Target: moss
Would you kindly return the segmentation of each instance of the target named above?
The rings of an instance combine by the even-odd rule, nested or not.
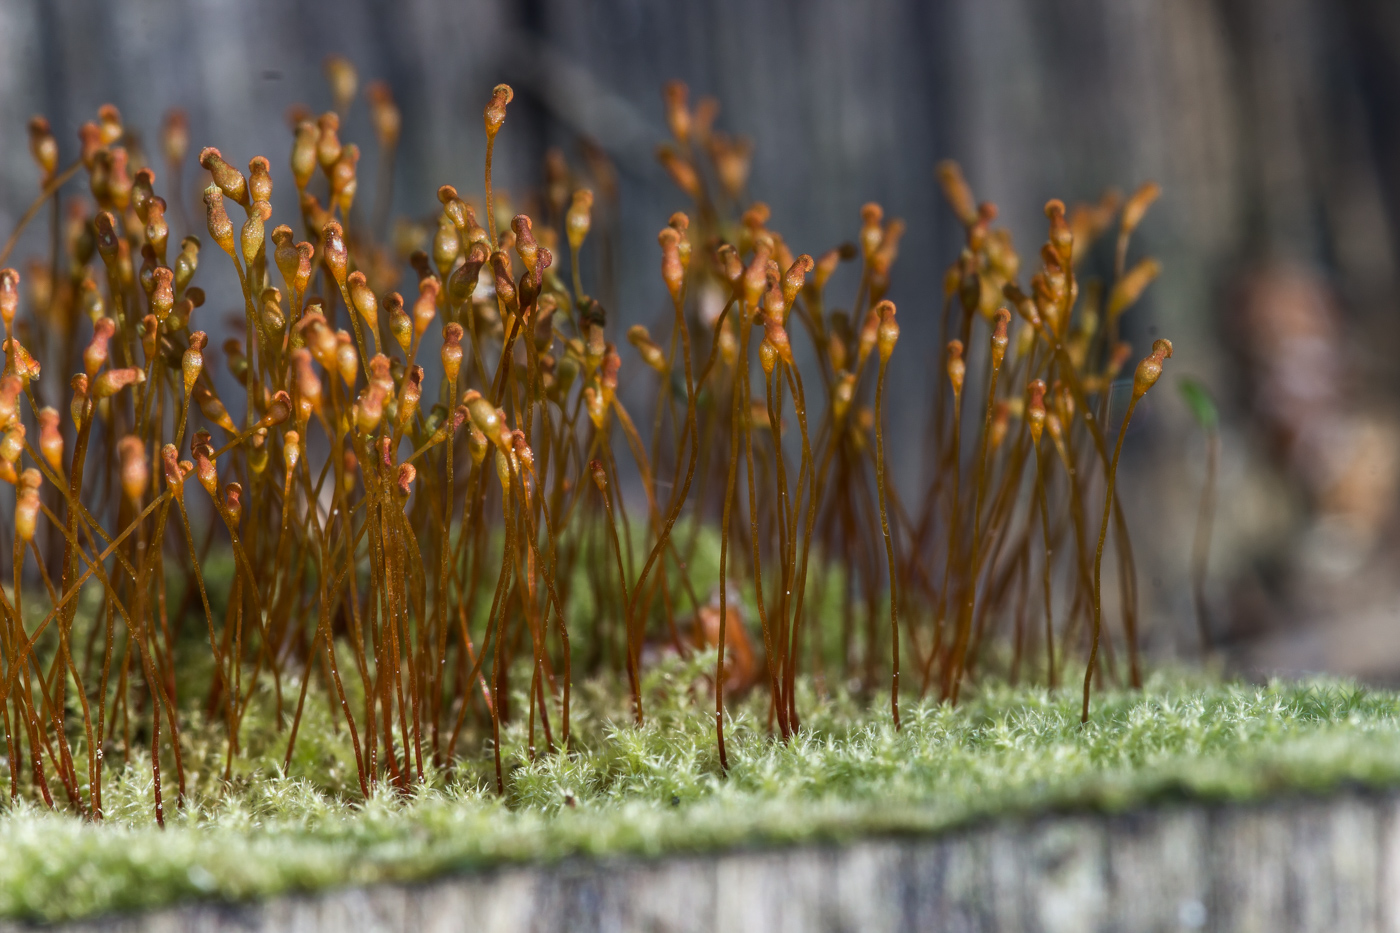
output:
[[[514,92],[498,84],[487,107],[483,201],[443,185],[440,215],[394,226],[393,242],[374,242],[389,219],[349,223],[360,148],[339,138],[357,81],[348,61],[327,62],[335,111],[297,122],[290,156],[305,242],[271,218],[269,160],[254,156],[246,177],[211,146],[200,151],[210,249],[188,236],[171,258],[166,208],[140,158],[115,144],[130,135],[111,104],[82,128],[83,158],[62,170],[47,120],[29,124],[44,186],[20,228],[83,169],[97,213],[77,202],[47,260],[0,272],[0,303],[21,334],[91,317],[35,350],[48,368],[82,358],[85,372],[44,411],[28,386],[40,368],[14,337],[0,386],[0,475],[16,487],[10,592],[0,627],[3,729],[13,803],[0,814],[0,914],[56,918],[201,894],[229,898],[578,853],[654,852],[946,827],[980,815],[1079,803],[1115,806],[1190,780],[1202,794],[1257,790],[1255,755],[1313,740],[1347,711],[1343,700],[1265,710],[1258,695],[1163,677],[1149,694],[1104,700],[1090,729],[1077,725],[1077,698],[980,686],[1001,671],[1075,660],[1088,608],[1098,643],[1103,524],[1092,586],[1080,539],[1092,513],[1076,476],[1116,475],[1095,417],[1123,360],[1116,322],[1159,270],[1152,259],[1127,267],[1129,239],[1159,188],[1074,208],[1047,202],[1048,244],[1024,293],[1009,235],[951,162],[937,172],[967,240],[947,282],[964,318],[959,340],[912,363],[948,371],[917,445],[936,479],[890,529],[884,431],[885,376],[900,330],[886,292],[906,224],[873,202],[862,205],[857,243],[794,258],[764,204],[746,200],[749,148],[712,128],[713,103],[690,110],[684,85],[666,87],[670,142],[657,155],[691,205],[656,236],[674,315],[654,341],[642,324],[626,331],[644,366],[636,371],[602,305],[583,291],[617,257],[596,243],[629,243],[605,156],[578,172],[550,157],[536,221],[516,214],[492,188],[494,142]],[[906,673],[978,695],[956,710],[909,699],[899,734],[899,697],[870,695],[902,659]],[[708,707],[707,673],[740,686],[762,672],[758,645],[775,676],[759,697],[731,697],[727,775]],[[1095,263],[1076,264],[1119,219],[1108,313],[1076,300]],[[380,167],[392,166],[401,116],[383,84],[369,94]],[[237,306],[242,294],[246,329],[213,353],[194,308]],[[618,373],[656,371],[655,405],[627,412]],[[1036,575],[1047,606],[1070,605],[1071,615],[1021,636]],[[185,116],[170,113],[161,147],[176,178],[190,141]],[[191,274],[229,259],[240,289],[205,295]],[[713,655],[668,660],[658,640],[732,650],[729,677]],[[1022,380],[1040,375],[1057,387],[1051,411],[1022,399]],[[574,718],[568,755],[550,750],[545,716]],[[1135,384],[1142,395],[1171,346],[1160,339]],[[784,323],[796,315],[812,343],[796,355]],[[45,484],[63,489],[65,519],[42,507]],[[1013,348],[1002,296],[1027,320]],[[1118,565],[1132,579],[1127,535],[1113,535]],[[554,701],[518,693],[544,672]],[[381,172],[375,204],[392,204],[393,171]],[[936,599],[914,573],[943,565]],[[1336,756],[1348,777],[1367,769],[1360,753]],[[1127,637],[1122,656],[1137,683],[1137,643]],[[411,317],[393,288],[418,283]],[[240,237],[227,213],[236,202],[249,214]],[[470,756],[425,776],[423,749],[433,761]],[[1385,698],[1362,721],[1389,721]],[[67,815],[34,809],[56,796]],[[71,269],[71,288],[44,273]]]
[[[1142,692],[1106,693],[1087,728],[1079,726],[1075,693],[988,686],[955,710],[930,702],[906,704],[904,730],[893,731],[878,697],[865,707],[844,694],[820,700],[805,690],[803,732],[787,746],[768,738],[760,700],[735,708],[728,777],[717,772],[708,710],[692,698],[690,665],[675,661],[651,671],[651,718],[642,730],[621,726],[623,708],[601,686],[584,691],[576,754],[524,760],[519,730],[508,738],[513,763],[504,800],[488,790],[485,762],[465,762],[453,777],[439,775],[409,800],[384,793],[361,806],[333,789],[345,776],[312,771],[318,762],[341,762],[338,739],[321,723],[308,723],[306,752],[285,776],[265,757],[222,792],[202,792],[161,831],[150,820],[149,768],[134,759],[109,786],[108,820],[100,826],[21,803],[0,815],[0,914],[53,920],[104,911],[148,908],[191,896],[242,899],[331,885],[418,878],[446,871],[570,856],[700,851],[732,846],[838,840],[862,833],[932,833],[985,818],[1081,807],[1114,811],[1164,798],[1239,800],[1285,792],[1321,792],[1339,785],[1389,786],[1400,783],[1400,695],[1337,681],[1214,684],[1159,673]]]

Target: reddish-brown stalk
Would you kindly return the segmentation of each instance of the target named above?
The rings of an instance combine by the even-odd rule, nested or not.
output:
[[[592,480],[598,490],[606,511],[609,536],[615,558],[620,590],[624,594],[623,620],[630,618],[630,601],[627,596],[629,589],[623,564],[622,549],[613,513],[611,498],[604,465],[595,458],[589,465]],[[643,719],[639,672],[637,666],[637,659],[632,649],[632,639],[630,629],[626,629],[626,664],[636,723],[641,726]]]
[[[997,313],[996,325],[991,339],[990,368],[988,382],[987,403],[976,472],[974,507],[971,514],[971,545],[969,551],[967,576],[963,583],[965,596],[943,695],[956,705],[963,677],[968,639],[970,637],[980,569],[979,543],[984,530],[981,526],[981,513],[986,490],[987,456],[992,431],[998,377],[1009,339],[1007,333],[1011,313],[1003,307]]]
[[[899,336],[899,327],[895,319],[896,308],[892,302],[882,301],[874,310],[879,316],[878,346],[879,362],[875,409],[876,467],[881,527],[886,550],[890,592],[890,626],[892,649],[891,707],[893,723],[897,731],[900,727],[898,698],[899,692],[899,650],[897,570],[888,518],[883,431],[883,404],[886,370]]]
[[[956,338],[948,343],[946,354],[946,371],[953,394],[952,440],[949,454],[953,476],[950,491],[949,528],[942,581],[937,591],[936,624],[932,646],[923,671],[920,695],[926,694],[933,664],[941,653],[943,630],[950,593],[951,574],[957,548],[961,510],[959,506],[961,495],[961,452],[962,391],[965,380],[966,365],[963,359],[964,342]]]
[[[1091,683],[1099,642],[1101,622],[1101,570],[1104,547],[1113,506],[1116,472],[1129,422],[1139,401],[1155,384],[1160,377],[1164,360],[1172,355],[1172,343],[1165,338],[1154,341],[1153,352],[1140,363],[1135,374],[1132,395],[1120,429],[1106,477],[1105,503],[1094,560],[1093,599],[1093,623],[1091,647],[1084,685],[1081,722],[1088,722]]]
[[[1026,404],[1027,420],[1031,433],[1036,463],[1036,493],[1038,509],[1040,513],[1044,555],[1043,576],[1047,685],[1053,691],[1056,686],[1056,670],[1054,650],[1052,587],[1051,583],[1053,564],[1049,512],[1045,488],[1044,464],[1040,444],[1046,420],[1046,412],[1044,401],[1046,386],[1042,380],[1036,379],[1029,384]]]
[[[730,456],[726,480],[721,523],[721,543],[719,567],[719,621],[717,639],[717,657],[714,681],[716,700],[716,737],[721,771],[727,773],[728,761],[723,729],[724,697],[726,674],[724,665],[728,634],[728,585],[727,562],[731,507],[735,497],[735,487],[740,446],[741,393],[735,390],[731,395]],[[736,371],[736,383],[741,384]],[[742,325],[741,333],[748,336]]]

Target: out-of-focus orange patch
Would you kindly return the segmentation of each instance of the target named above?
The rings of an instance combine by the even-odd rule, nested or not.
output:
[[[725,658],[724,662],[726,694],[742,693],[754,685],[759,675],[758,662],[750,639],[737,607],[730,604],[727,612],[728,618],[725,625]],[[718,606],[706,606],[699,609],[693,632],[693,639],[697,647],[704,648],[719,646],[721,613]]]

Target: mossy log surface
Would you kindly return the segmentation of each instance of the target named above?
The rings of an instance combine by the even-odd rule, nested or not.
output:
[[[343,889],[241,905],[191,904],[148,914],[111,916],[55,927],[0,924],[0,933],[45,930],[66,933],[116,933],[120,931],[424,931],[863,931],[1074,931],[1378,931],[1400,930],[1400,794],[1350,793],[1325,797],[1292,797],[1254,805],[1169,805],[1117,816],[1068,814],[986,825],[939,836],[870,838],[842,846],[804,846],[647,860],[631,858],[584,860],[448,877],[430,883]]]

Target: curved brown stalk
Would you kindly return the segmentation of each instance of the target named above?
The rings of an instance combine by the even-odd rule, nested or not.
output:
[[[965,368],[962,358],[963,344],[959,339],[948,344],[948,375],[953,394],[952,438],[948,456],[951,463],[953,477],[950,489],[949,524],[944,571],[938,591],[934,634],[931,648],[923,671],[920,692],[921,697],[927,693],[933,665],[941,653],[952,572],[960,529],[961,465],[962,390]]]
[[[898,326],[894,320],[894,305],[884,301],[884,311],[879,334],[879,366],[877,374],[875,407],[876,479],[881,527],[886,552],[890,592],[890,623],[892,664],[891,687],[891,709],[894,726],[897,731],[901,728],[898,699],[900,662],[899,645],[897,568],[888,517],[883,430],[883,404],[887,366],[898,336]],[[989,396],[995,396],[995,371]]]
[[[1101,574],[1102,560],[1109,523],[1111,517],[1117,467],[1128,425],[1139,399],[1135,396],[1130,402],[1117,438],[1112,459],[1106,475],[1105,505],[1094,558],[1093,573],[1092,607],[1093,613],[1090,653],[1084,681],[1081,723],[1087,723],[1088,719],[1092,678],[1099,646],[1101,626]]]
[[[1045,486],[1044,466],[1038,436],[1035,443],[1036,477],[1036,494],[1041,520],[1044,554],[1044,567],[1043,578],[1047,679],[1049,689],[1053,691],[1057,687],[1054,642],[1052,590],[1052,550],[1048,507]]]
[[[883,432],[880,426],[882,419],[885,366],[882,362],[877,383],[877,398],[876,403],[877,485],[882,533],[885,544],[890,584],[890,628],[892,643],[891,712],[896,731],[901,727],[898,703],[899,677],[898,582],[892,540],[889,529],[886,500]]]
[[[607,517],[607,526],[616,564],[620,589],[623,595],[623,619],[630,622],[630,592],[623,564],[622,549],[613,513],[611,497],[603,464],[595,459],[589,463],[592,478],[603,501]],[[637,659],[633,650],[631,629],[629,624],[625,629],[626,666],[633,703],[635,722],[639,727],[643,721],[642,699]]]
[[[765,373],[765,395],[773,449],[773,467],[777,490],[775,515],[781,576],[775,597],[775,629],[773,641],[778,648],[774,674],[778,689],[774,697],[777,719],[784,738],[790,736],[793,730],[790,713],[793,702],[788,690],[788,674],[793,662],[790,647],[789,606],[795,574],[795,535],[796,507],[791,504],[785,459],[782,452],[782,373]],[[783,361],[776,360],[775,370],[783,367]]]
[[[728,609],[728,581],[727,566],[730,520],[738,469],[741,395],[737,390],[740,380],[736,374],[736,385],[731,400],[730,456],[722,510],[719,573],[719,616],[717,658],[715,675],[716,709],[715,713],[717,745],[722,773],[728,771],[728,761],[723,732],[724,697],[725,678],[724,663],[727,637]]]
[[[496,617],[496,626],[494,646],[494,663],[492,681],[495,686],[494,694],[497,701],[492,703],[491,710],[492,745],[498,794],[504,795],[504,786],[500,738],[501,703],[504,667],[505,622],[508,614],[508,599],[514,567],[514,526],[507,516],[501,576],[498,586],[498,599],[493,607],[493,615],[498,605],[500,612]],[[508,488],[504,493],[504,507],[509,515],[511,493]]]
[[[975,485],[976,489],[972,514],[972,542],[969,552],[967,577],[964,584],[966,593],[943,695],[956,705],[964,671],[965,656],[975,605],[980,567],[979,543],[982,529],[980,522],[987,481],[986,472],[988,451],[995,409],[998,377],[1008,341],[1007,328],[1010,318],[1009,310],[1002,308],[998,313],[996,329],[991,340],[991,351],[986,410],[982,433]]]
[[[563,604],[558,595],[552,571],[549,564],[541,557],[536,540],[537,529],[528,527],[527,521],[526,533],[527,543],[544,580],[549,598],[553,605],[559,624],[564,662],[564,682],[562,702],[562,720],[561,749],[567,754],[569,747],[570,723],[571,657]],[[552,541],[554,536],[549,520],[548,506],[541,501],[546,533]],[[523,496],[523,484],[519,485]],[[520,483],[517,474],[516,483]]]
[[[692,376],[691,349],[687,325],[684,318],[683,297],[674,301],[676,325],[681,337],[687,395],[686,434],[682,436],[681,446],[677,456],[678,467],[680,453],[686,449],[685,438],[689,437],[689,455],[684,479],[678,492],[673,494],[673,499],[664,521],[633,588],[628,604],[634,606],[654,566],[669,545],[671,533],[688,496],[698,460],[699,446],[695,399],[696,392]]]
[[[795,700],[795,671],[800,658],[800,644],[802,611],[805,593],[808,562],[819,493],[807,421],[805,399],[800,374],[797,369],[780,362],[782,373],[789,383],[800,430],[802,457],[793,508],[792,546],[795,550],[796,523],[802,500],[803,475],[806,475],[808,507],[803,531],[801,551],[797,561],[794,577],[795,594],[792,614],[790,645],[786,648],[789,658],[785,691],[789,699],[788,717],[791,726],[795,731],[800,725]],[[821,466],[823,473],[830,462],[830,449]]]
[[[1112,459],[1106,474],[1105,504],[1094,559],[1092,600],[1093,624],[1089,663],[1085,674],[1081,723],[1087,723],[1088,719],[1092,676],[1098,648],[1101,625],[1101,575],[1103,551],[1115,499],[1116,472],[1128,426],[1138,402],[1155,383],[1160,376],[1164,359],[1172,355],[1172,343],[1165,339],[1154,341],[1153,352],[1139,364],[1134,380],[1133,394],[1118,434]]]
[[[755,605],[760,618],[760,625],[765,647],[772,699],[776,702],[780,695],[772,629],[768,616],[763,593],[759,533],[758,507],[755,478],[756,474],[753,454],[751,416],[749,409],[750,389],[748,347],[751,315],[741,326],[740,346],[735,383],[735,397],[741,399],[744,407],[740,422],[740,429],[743,446],[748,494],[752,564],[755,586]],[[786,710],[779,710],[780,728],[785,741],[786,737]]]

